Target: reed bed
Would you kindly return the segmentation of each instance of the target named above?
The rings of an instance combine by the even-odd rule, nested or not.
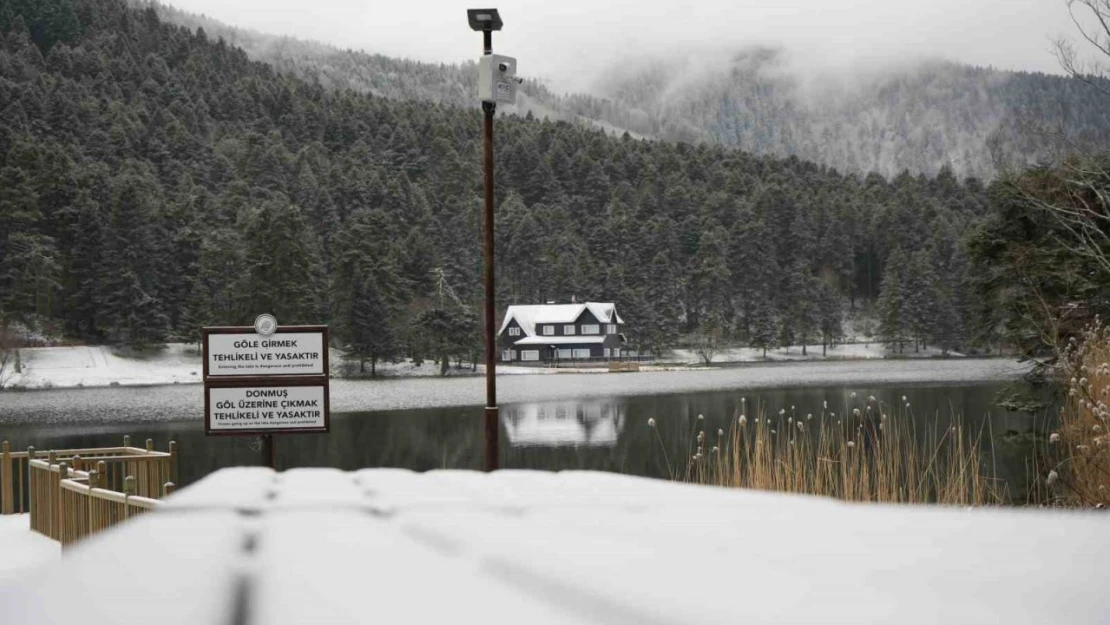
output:
[[[1051,505],[1104,508],[1110,503],[1110,410],[1110,330],[1097,319],[1078,339],[1071,339],[1061,356],[1062,385],[1068,392],[1060,412],[1058,430],[1049,436],[1048,471],[1044,474],[1045,502]]]
[[[987,505],[1004,503],[1004,487],[984,472],[983,431],[971,434],[958,417],[941,429],[939,418],[932,428],[916,427],[910,403],[891,407],[871,397],[857,399],[853,392],[852,402],[841,415],[828,410],[827,402],[819,412],[799,414],[793,408],[770,415],[764,406],[755,406],[749,415],[746,399],[732,419],[730,427],[707,432],[699,425],[706,423],[700,414],[691,433],[691,451],[677,467],[666,461],[676,479],[705,484],[827,496],[849,501],[895,503],[934,503],[950,505]]]

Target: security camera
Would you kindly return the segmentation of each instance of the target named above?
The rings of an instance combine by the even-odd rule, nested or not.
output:
[[[518,68],[517,60],[512,57],[500,55],[486,54],[479,59],[478,78],[478,89],[479,97],[483,102],[498,104],[514,104],[516,99],[516,89],[522,82],[516,75]]]

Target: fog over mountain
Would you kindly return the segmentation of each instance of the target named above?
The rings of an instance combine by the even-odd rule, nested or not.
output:
[[[742,51],[712,55],[701,53],[617,65],[595,83],[593,99],[568,96],[558,101],[557,108],[646,135],[672,140],[717,142],[760,154],[791,155],[851,171],[878,172],[889,177],[904,169],[932,174],[947,166],[960,175],[994,177],[999,159],[1029,164],[1050,159],[1076,144],[1105,143],[1110,137],[1110,107],[1089,86],[1069,77],[1040,73],[1012,72],[935,60],[909,61],[866,67],[852,73],[842,69],[816,74],[788,52],[778,48],[753,48]]]
[[[615,63],[642,56],[657,58],[710,49],[736,50],[765,46],[782,47],[819,71],[844,67],[856,72],[862,66],[928,58],[1013,70],[1059,72],[1048,41],[1053,37],[1075,32],[1063,0],[932,0],[928,2],[892,2],[888,0],[701,0],[693,4],[651,0],[598,2],[591,0],[501,0],[487,4],[498,7],[506,25],[494,38],[495,50],[518,57],[528,75],[552,81],[561,91],[583,91]],[[458,63],[476,58],[480,51],[480,37],[468,29],[464,10],[483,3],[437,0],[389,3],[354,0],[175,0],[171,4],[189,12],[204,14],[234,26],[321,41],[340,47],[433,63]]]
[[[704,42],[689,44],[683,52],[628,54],[611,52],[582,67],[583,92],[567,92],[556,80],[530,80],[517,107],[503,107],[503,112],[588,124],[613,132],[666,140],[719,143],[759,154],[794,156],[847,171],[878,172],[890,178],[903,170],[931,174],[947,167],[960,176],[994,177],[999,158],[1025,164],[1048,160],[1074,143],[1096,143],[1110,138],[1110,109],[1079,82],[1058,75],[969,66],[949,61],[912,58],[907,54],[847,62],[847,51],[816,63],[812,54],[777,46],[730,48]],[[214,19],[155,4],[163,18],[222,37],[281,70],[332,88],[349,88],[385,97],[474,107],[474,64],[423,63],[229,26]],[[531,60],[521,57],[526,69]]]

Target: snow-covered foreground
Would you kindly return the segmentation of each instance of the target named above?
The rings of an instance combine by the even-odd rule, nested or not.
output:
[[[31,389],[182,384],[202,382],[202,361],[196,345],[175,343],[155,353],[141,357],[124,357],[106,346],[87,346],[28,348],[20,349],[21,371],[7,381],[7,387]],[[821,345],[809,346],[807,355],[803,356],[799,346],[768,351],[766,360],[760,350],[745,348],[723,350],[713,358],[713,364],[819,360],[863,360],[884,358],[893,355],[881,344],[848,344],[830,348],[827,357],[821,357]],[[383,377],[405,378],[412,377],[439,377],[439,367],[431,361],[416,365],[410,361],[395,363],[378,363],[376,372]],[[644,364],[642,372],[684,370],[701,363],[701,358],[691,350],[675,350],[658,364]],[[497,372],[507,375],[523,375],[581,373],[609,373],[606,367],[570,367],[552,368],[500,365]],[[357,364],[345,363],[342,351],[331,349],[330,356],[334,378],[344,369],[357,370]],[[484,367],[457,369],[452,365],[448,377],[465,377],[483,374]],[[909,350],[897,356],[936,357],[941,353],[931,348],[918,353]]]
[[[29,514],[19,514],[17,515],[0,515],[0,584],[7,580],[15,580],[24,575],[32,573],[42,567],[59,559],[61,554],[59,543],[29,530]],[[3,606],[0,601],[0,613]]]
[[[276,625],[311,623],[645,623],[650,625],[764,623],[1031,623],[1107,623],[1110,616],[1104,573],[1110,554],[1103,515],[1028,510],[903,507],[835,503],[831,500],[687,485],[604,473],[502,471],[490,475],[470,472],[375,469],[346,473],[333,469],[299,469],[276,475],[261,467],[222,470],[169,498],[168,506],[68,550],[65,563],[0,585],[0,611],[14,623],[147,624],[154,613],[163,625],[240,622]]]

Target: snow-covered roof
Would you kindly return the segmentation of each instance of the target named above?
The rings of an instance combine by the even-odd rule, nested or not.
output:
[[[514,346],[525,345],[554,345],[577,344],[599,344],[604,342],[605,336],[544,336],[540,335],[527,337],[514,343]]]
[[[502,333],[508,326],[511,320],[515,319],[526,335],[532,336],[536,335],[535,326],[541,324],[567,324],[574,323],[587,308],[601,323],[624,323],[617,313],[613,303],[586,302],[574,304],[520,305],[509,306],[498,334]]]

